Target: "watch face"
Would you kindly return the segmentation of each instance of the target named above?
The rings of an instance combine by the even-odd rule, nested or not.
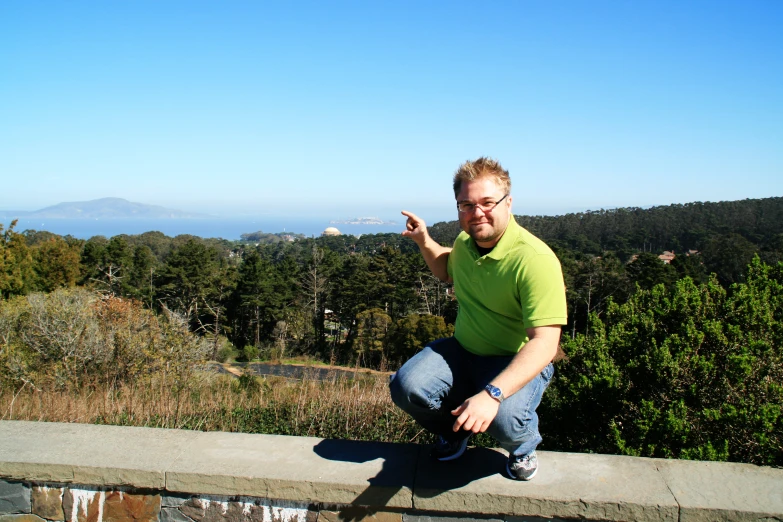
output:
[[[491,396],[495,398],[499,398],[500,397],[502,393],[500,389],[496,387],[489,385],[487,388]]]

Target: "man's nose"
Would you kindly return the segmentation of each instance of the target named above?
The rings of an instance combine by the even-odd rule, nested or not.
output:
[[[476,214],[480,212],[480,216],[481,214],[482,216],[487,214],[487,211],[484,209],[479,205],[475,205],[472,212],[474,213],[472,214]]]

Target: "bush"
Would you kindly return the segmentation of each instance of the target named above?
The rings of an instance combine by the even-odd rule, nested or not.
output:
[[[240,354],[236,348],[231,342],[224,338],[220,344],[216,355],[217,361],[223,363],[236,361]]]
[[[25,297],[0,302],[0,378],[7,383],[29,382],[38,385],[54,384],[60,386],[99,382],[110,383],[130,382],[140,375],[159,372],[173,379],[187,379],[210,352],[211,347],[207,341],[191,333],[182,317],[169,312],[161,318],[143,307],[139,302],[112,296],[108,297],[82,288],[56,290],[48,294],[34,293]]]
[[[249,362],[253,361],[259,358],[259,353],[260,353],[259,349],[255,346],[251,345],[246,345],[242,351],[244,359]]]
[[[727,293],[715,278],[699,286],[686,277],[667,290],[662,284],[649,290],[639,290],[623,305],[610,303],[604,320],[592,314],[589,333],[565,340],[563,346],[570,359],[558,365],[558,377],[553,383],[541,407],[542,428],[549,432],[551,448],[572,451],[592,451],[654,457],[747,462],[763,465],[783,465],[783,272],[783,262],[772,268],[755,259],[749,268],[745,283],[733,285]]]
[[[446,324],[443,317],[426,314],[411,314],[396,321],[389,330],[386,340],[390,368],[398,368],[422,349],[429,343],[437,339],[452,336],[454,330],[453,325]]]

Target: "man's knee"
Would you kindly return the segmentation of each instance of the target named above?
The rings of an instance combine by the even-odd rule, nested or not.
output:
[[[537,377],[526,386],[504,402],[493,422],[491,427],[493,436],[503,443],[520,442],[538,436],[538,417],[536,411],[540,401],[543,385]]]
[[[402,408],[409,403],[408,393],[403,386],[402,379],[400,379],[398,373],[390,375],[389,389],[392,402],[399,407]]]
[[[418,377],[417,363],[414,359],[410,359],[394,374],[390,378],[389,388],[392,401],[400,408],[405,409],[412,403],[412,398],[420,387],[417,383]]]
[[[530,415],[520,415],[519,412],[513,412],[500,410],[489,429],[490,434],[503,445],[512,444],[520,444],[526,440],[538,437],[537,422],[537,417],[535,411]]]
[[[446,382],[451,379],[448,367],[443,364],[441,356],[427,347],[402,366],[396,373],[391,376],[389,385],[390,393],[393,402],[402,409],[407,410],[411,407],[437,409],[440,396],[450,387]]]

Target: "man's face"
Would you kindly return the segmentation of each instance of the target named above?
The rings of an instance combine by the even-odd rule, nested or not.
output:
[[[499,202],[506,195],[496,183],[494,178],[489,176],[483,176],[472,181],[464,182],[457,197],[457,203],[470,203],[474,205],[474,210],[467,212],[458,212],[461,228],[474,239],[479,246],[486,248],[493,247],[504,233],[511,215],[511,195],[507,197],[490,211],[485,211],[476,205]]]

